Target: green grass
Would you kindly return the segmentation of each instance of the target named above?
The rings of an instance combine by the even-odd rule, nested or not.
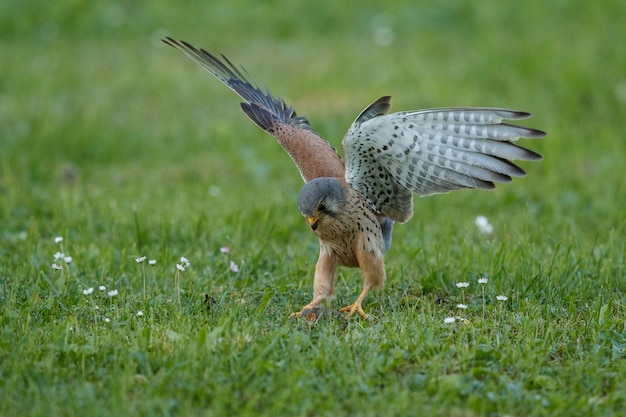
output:
[[[33,2],[3,2],[0,8],[0,276],[0,416],[218,415],[397,415],[490,416],[620,415],[626,407],[626,243],[626,192],[624,122],[626,103],[624,1],[440,2],[422,5],[407,1],[382,2],[195,2],[186,6],[165,2],[62,2],[48,8]],[[394,109],[480,105],[518,108],[535,114],[527,124],[548,131],[547,139],[523,143],[544,155],[542,163],[523,164],[529,175],[493,192],[466,191],[416,200],[416,215],[407,225],[397,225],[387,262],[388,282],[384,292],[369,295],[364,306],[372,319],[297,321],[287,317],[310,300],[317,243],[294,206],[301,183],[298,172],[276,142],[245,119],[233,94],[176,51],[158,42],[167,34],[231,57],[291,104],[337,147],[349,124],[365,105],[384,94],[394,95]],[[358,271],[342,270],[333,307],[349,304],[361,289]],[[391,26],[394,42],[384,47],[373,42],[374,31]],[[482,213],[496,229],[490,236],[480,235],[472,222]],[[73,257],[60,271],[50,268],[57,250]],[[190,259],[192,266],[176,275],[181,255]],[[134,262],[141,255],[157,261],[154,266]],[[455,287],[459,281],[471,282],[465,291]]]

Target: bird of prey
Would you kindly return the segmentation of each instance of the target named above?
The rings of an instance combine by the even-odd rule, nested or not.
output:
[[[242,67],[235,66],[223,54],[221,58],[188,43],[167,37],[163,41],[183,53],[243,98],[241,109],[258,126],[275,137],[297,166],[305,183],[298,196],[298,207],[306,222],[319,239],[320,253],[315,269],[312,301],[292,316],[299,317],[320,308],[323,302],[334,294],[338,266],[360,267],[363,278],[363,290],[352,304],[339,310],[351,317],[355,312],[367,319],[362,303],[369,291],[383,286],[386,278],[384,256],[390,246],[393,224],[407,222],[413,216],[413,194],[424,196],[467,188],[494,189],[494,182],[510,182],[512,177],[524,177],[526,172],[510,160],[538,161],[542,156],[513,143],[520,138],[540,138],[546,135],[543,131],[506,123],[504,119],[521,120],[531,116],[526,112],[497,108],[446,108],[406,111],[388,114],[391,98],[387,96],[379,98],[363,110],[348,130],[342,142],[344,158],[312,128],[306,118],[298,115],[280,96],[274,96],[267,87],[261,88]]]

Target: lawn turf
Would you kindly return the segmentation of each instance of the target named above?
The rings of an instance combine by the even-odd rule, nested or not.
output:
[[[624,1],[441,2],[421,5],[415,2],[235,2],[96,2],[62,1],[51,5],[12,1],[0,4],[0,301],[0,416],[124,415],[206,416],[217,415],[400,415],[490,416],[620,415],[626,407],[625,243],[626,195],[624,120],[626,110]],[[415,200],[415,216],[408,224],[395,226],[393,245],[387,257],[388,282],[384,292],[370,294],[363,305],[370,320],[323,318],[314,323],[288,317],[310,300],[317,243],[297,211],[295,201],[302,182],[295,167],[273,139],[246,120],[233,93],[159,39],[169,35],[229,57],[308,117],[313,126],[339,149],[342,135],[360,110],[379,96],[392,94],[394,110],[455,106],[509,107],[534,113],[526,125],[548,131],[547,139],[522,143],[544,155],[543,162],[522,164],[529,176],[491,191],[465,191]],[[359,271],[343,269],[332,308],[349,304],[361,289]],[[478,215],[487,216],[495,231],[482,235],[473,223]],[[192,263],[184,272],[176,269],[182,255]],[[60,251],[72,261],[53,258]]]

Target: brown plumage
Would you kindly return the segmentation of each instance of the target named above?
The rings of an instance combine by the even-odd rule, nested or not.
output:
[[[297,166],[305,182],[298,198],[298,208],[320,241],[320,254],[315,268],[313,300],[294,317],[313,310],[334,294],[337,267],[360,267],[363,277],[363,290],[354,303],[339,310],[351,316],[356,312],[367,318],[361,303],[371,289],[382,287],[385,281],[384,256],[390,245],[393,222],[407,222],[413,214],[413,193],[423,196],[466,188],[494,189],[494,182],[510,182],[512,176],[525,176],[525,172],[510,160],[541,160],[541,155],[512,143],[521,137],[540,138],[546,135],[542,131],[503,123],[503,119],[516,120],[528,118],[530,113],[494,108],[451,108],[411,111],[387,114],[390,107],[390,97],[382,97],[366,108],[353,123],[342,142],[346,164],[332,146],[311,128],[306,118],[300,116],[279,97],[274,97],[267,88],[263,89],[251,79],[243,69],[239,69],[223,56],[221,60],[207,51],[168,37],[162,41],[181,51],[237,93],[244,101],[241,106],[246,115],[257,125],[275,137]]]

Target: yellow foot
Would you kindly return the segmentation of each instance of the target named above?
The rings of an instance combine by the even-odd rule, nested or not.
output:
[[[298,318],[303,317],[310,321],[314,321],[322,309],[321,305],[310,304],[303,307],[301,311],[292,313],[291,312],[290,317],[296,317]]]
[[[355,301],[354,303],[348,306],[339,309],[339,312],[343,313],[344,312],[348,312],[347,316],[350,317],[356,312],[358,312],[360,316],[364,319],[367,319],[367,315],[362,308],[361,303],[362,302]]]

